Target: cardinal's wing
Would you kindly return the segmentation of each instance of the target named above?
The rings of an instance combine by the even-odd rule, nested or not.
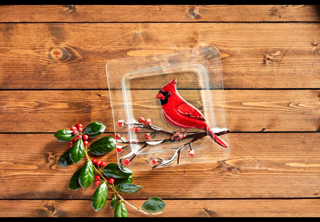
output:
[[[191,105],[187,103],[184,103],[178,106],[178,112],[185,116],[197,119],[204,121],[205,121],[205,119],[201,113],[195,108]]]

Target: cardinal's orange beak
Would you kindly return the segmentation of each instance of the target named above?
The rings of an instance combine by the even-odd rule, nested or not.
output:
[[[166,98],[161,92],[159,93],[157,93],[159,94],[155,97],[163,100]]]

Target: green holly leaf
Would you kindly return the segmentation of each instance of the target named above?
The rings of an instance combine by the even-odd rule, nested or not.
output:
[[[116,195],[115,193],[112,199],[110,204],[110,208],[113,209],[116,207],[118,200],[117,196]]]
[[[117,205],[114,211],[114,217],[128,217],[128,213],[126,208],[123,202],[120,200]]]
[[[99,139],[91,144],[88,150],[91,154],[98,155],[103,155],[115,149],[116,145],[116,140],[112,137],[103,137]]]
[[[58,166],[65,166],[63,167],[68,166],[73,164],[73,163],[69,156],[69,150],[66,151],[66,152],[61,155],[58,161]]]
[[[105,131],[106,126],[100,122],[93,122],[88,125],[87,125],[83,131],[83,135],[86,134],[91,138],[95,137],[101,134]]]
[[[109,178],[120,179],[125,179],[129,178],[132,174],[132,172],[129,168],[125,167],[123,167],[123,172],[119,167],[119,165],[114,163],[109,163],[111,164],[106,165],[103,170],[103,174],[107,177]]]
[[[75,135],[73,135],[73,131],[69,130],[67,130],[63,129],[65,130],[60,130],[55,133],[54,135],[58,141],[62,142],[66,142],[70,141],[75,138]]]
[[[108,188],[106,183],[104,182],[100,184],[96,190],[91,200],[91,205],[93,209],[97,212],[104,208],[105,205],[107,200],[108,192]]]
[[[166,204],[163,200],[157,197],[152,197],[154,198],[151,198],[144,202],[141,208],[141,209],[145,210],[149,212],[155,212],[163,210],[165,208]]]
[[[134,193],[139,191],[142,187],[142,186],[129,183],[123,183],[125,184],[121,184],[115,188],[117,189],[117,190],[124,193]]]
[[[81,168],[79,168],[73,175],[71,178],[70,182],[69,183],[69,189],[74,190],[76,190],[81,187],[78,181],[78,178],[80,174],[81,170]]]
[[[115,179],[114,185],[116,186],[124,183],[132,183],[133,178],[131,174],[128,178],[120,179]]]
[[[94,177],[94,171],[92,162],[88,160],[84,165],[82,169],[78,178],[78,181],[82,188],[84,189],[88,187],[92,184]]]
[[[73,145],[72,147],[69,151],[69,155],[70,159],[74,162],[72,163],[77,163],[83,159],[85,153],[84,146],[82,139],[78,139]]]

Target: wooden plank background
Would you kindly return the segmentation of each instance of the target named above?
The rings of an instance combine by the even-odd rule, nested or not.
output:
[[[319,139],[320,121],[320,74],[320,23],[319,6],[307,5],[160,5],[112,6],[92,5],[2,5],[0,9],[0,138],[2,145],[0,160],[0,217],[101,217],[112,216],[112,212],[107,209],[95,214],[89,203],[96,186],[83,190],[72,191],[67,189],[70,178],[77,167],[71,166],[66,168],[58,167],[57,162],[60,156],[67,148],[66,144],[58,142],[52,135],[58,130],[80,122],[86,124],[95,121],[101,121],[107,126],[106,135],[113,135],[113,126],[105,66],[110,59],[134,56],[164,53],[191,49],[200,45],[214,45],[221,51],[227,113],[232,151],[229,160],[207,164],[185,165],[134,173],[134,183],[144,186],[138,193],[122,195],[132,204],[140,206],[145,199],[155,196],[163,198],[167,204],[166,211],[161,217],[246,217],[250,216],[319,217],[320,173]],[[116,153],[111,153],[101,159],[111,162],[116,162]],[[145,216],[128,207],[130,217]],[[152,92],[152,88],[147,88],[140,94]],[[150,118],[159,118],[154,114]],[[145,115],[153,113],[148,110]]]

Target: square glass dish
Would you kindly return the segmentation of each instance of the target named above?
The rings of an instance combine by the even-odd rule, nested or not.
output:
[[[219,49],[211,46],[200,46],[192,50],[167,54],[133,57],[111,60],[106,65],[108,84],[114,125],[114,129],[117,145],[118,164],[129,168],[133,171],[147,170],[170,166],[193,163],[205,163],[227,159],[230,153],[223,84]]]

